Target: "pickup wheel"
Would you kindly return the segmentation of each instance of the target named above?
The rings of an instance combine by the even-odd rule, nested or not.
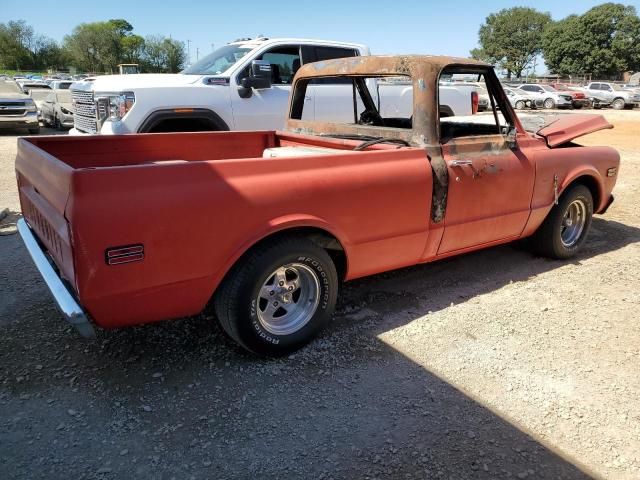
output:
[[[310,341],[329,322],[335,306],[338,290],[338,278],[335,265],[325,250],[306,238],[293,237],[276,240],[261,246],[251,252],[234,267],[214,296],[214,310],[223,328],[229,336],[246,349],[260,355],[282,355],[297,349]]]
[[[585,185],[575,185],[567,190],[561,197],[558,204],[554,206],[545,220],[532,237],[530,243],[534,251],[548,257],[558,259],[565,259],[576,255],[581,248],[586,238],[591,225],[593,210],[593,199],[590,191]]]
[[[621,110],[625,108],[625,102],[623,98],[617,98],[613,100],[611,104],[612,108],[613,108],[617,110]]]

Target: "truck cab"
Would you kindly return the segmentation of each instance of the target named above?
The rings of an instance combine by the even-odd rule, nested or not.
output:
[[[276,129],[283,127],[292,79],[302,64],[344,57],[353,57],[370,54],[368,48],[361,44],[289,38],[271,39],[260,37],[232,42],[216,50],[178,74],[140,74],[101,76],[90,82],[80,82],[73,85],[72,92],[75,109],[75,124],[71,134],[115,134],[184,131],[210,131]],[[268,70],[268,82],[257,83],[254,74],[261,65]],[[311,95],[307,101],[311,106],[315,100]]]

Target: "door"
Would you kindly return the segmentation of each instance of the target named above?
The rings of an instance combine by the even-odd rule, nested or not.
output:
[[[469,117],[449,117],[440,119],[440,138],[442,154],[448,169],[448,195],[444,223],[444,232],[438,255],[519,236],[528,220],[534,183],[534,167],[532,162],[522,150],[509,144],[508,133],[514,124],[511,119],[512,111],[509,105],[501,105],[496,98],[494,88],[500,88],[494,75],[495,82],[487,81],[487,89],[492,100],[489,111]],[[483,74],[480,80],[484,82]]]
[[[272,72],[272,88],[258,90],[253,89],[250,97],[241,99],[236,88],[231,93],[231,98],[234,121],[236,130],[274,130],[284,128],[292,79],[301,62],[300,51],[300,45],[275,46],[254,59],[267,61],[271,64]],[[241,79],[249,75],[249,65],[244,71],[238,74],[235,80],[236,86],[240,84]],[[304,108],[308,112],[313,112],[312,108]],[[313,100],[309,97],[309,101]]]

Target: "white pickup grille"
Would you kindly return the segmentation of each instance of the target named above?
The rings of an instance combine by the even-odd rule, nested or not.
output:
[[[96,110],[93,93],[92,91],[71,90],[74,109],[74,125],[76,129],[84,132],[93,134],[97,132]]]

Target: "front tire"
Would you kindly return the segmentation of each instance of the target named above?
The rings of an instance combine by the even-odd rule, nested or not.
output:
[[[325,250],[304,237],[290,237],[272,241],[257,248],[238,262],[224,280],[214,298],[214,310],[225,332],[242,347],[256,354],[274,356],[286,354],[305,345],[328,323],[334,310],[338,291],[338,278],[335,265]]]
[[[531,238],[530,244],[536,253],[555,259],[565,259],[576,255],[584,244],[590,228],[593,214],[593,198],[591,192],[586,186],[578,184],[568,189],[560,198],[558,204],[554,206],[542,224]]]
[[[551,98],[547,98],[544,102],[544,104],[543,104],[545,109],[554,109],[556,105],[555,101]]]
[[[623,98],[617,98],[612,101],[611,106],[616,110],[623,110],[625,107],[625,102]]]

